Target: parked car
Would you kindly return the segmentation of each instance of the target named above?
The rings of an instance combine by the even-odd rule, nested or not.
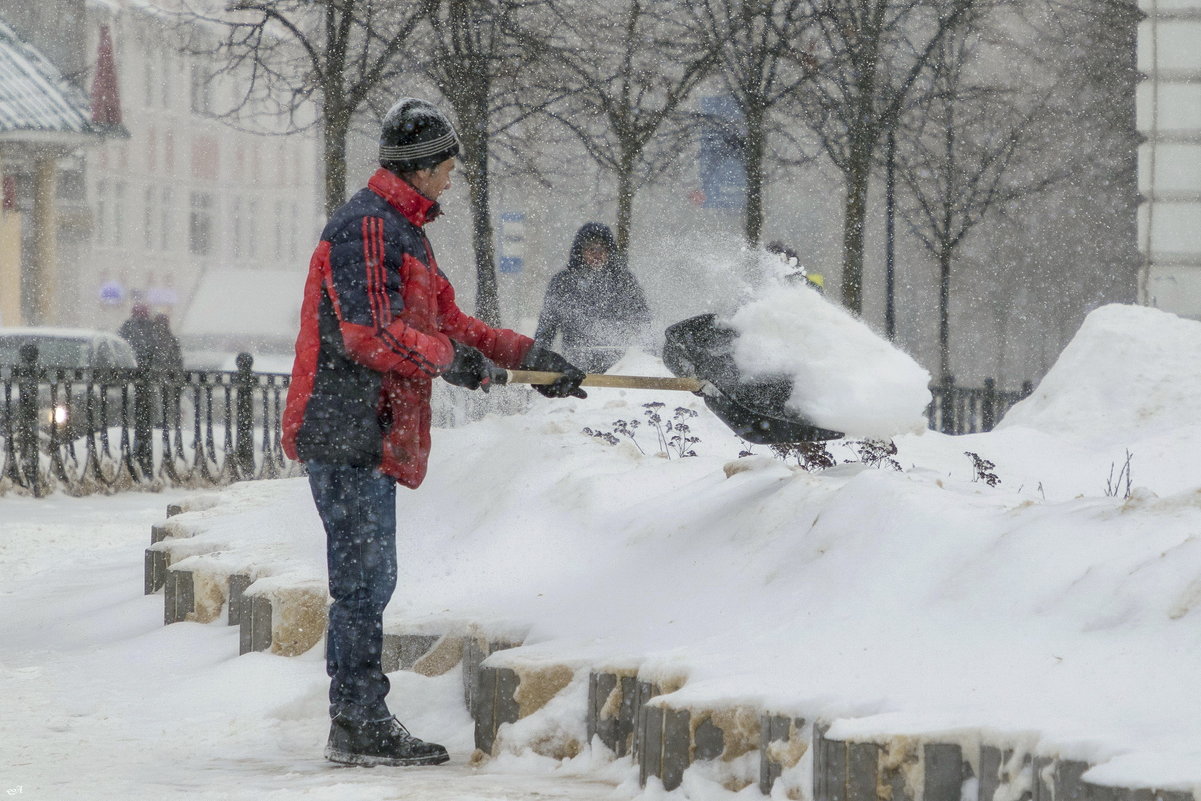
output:
[[[113,333],[98,330],[59,328],[0,328],[0,368],[6,377],[12,375],[8,369],[19,364],[21,351],[25,345],[37,346],[37,363],[40,368],[89,371],[84,376],[85,381],[75,381],[73,375],[69,398],[61,387],[56,402],[52,403],[50,387],[43,383],[39,388],[39,426],[44,433],[54,426],[61,436],[69,438],[88,433],[86,402],[88,393],[86,381],[94,371],[137,367],[134,352],[125,340]],[[119,424],[121,420],[121,393],[119,388],[111,387],[107,390],[106,420],[96,419],[100,411],[93,411],[94,426]],[[0,409],[0,415],[15,411],[18,394],[15,386],[10,394],[13,410]]]

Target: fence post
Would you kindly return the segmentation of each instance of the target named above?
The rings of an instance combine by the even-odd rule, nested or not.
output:
[[[21,472],[25,485],[34,492],[35,497],[41,497],[46,489],[41,486],[39,466],[37,409],[38,411],[38,346],[33,343],[25,343],[19,347],[19,364],[13,369],[19,393],[16,430],[17,450],[22,468]]]
[[[957,424],[958,416],[958,400],[955,390],[955,380],[952,374],[944,374],[940,380],[943,397],[943,403],[941,425],[941,433],[952,435],[958,433]]]
[[[994,378],[984,378],[984,390],[982,402],[982,426],[981,431],[986,432],[991,431],[995,424],[996,402],[997,398],[996,391],[996,383]]]
[[[132,452],[133,460],[142,473],[140,480],[147,481],[153,474],[153,452],[152,429],[153,390],[151,380],[151,367],[141,365],[136,369],[134,383],[134,419]]]
[[[250,353],[242,352],[236,358],[237,373],[236,382],[236,441],[235,446],[236,462],[240,475],[245,478],[251,476],[254,470],[253,419],[253,392],[256,381],[252,371],[253,359]]]

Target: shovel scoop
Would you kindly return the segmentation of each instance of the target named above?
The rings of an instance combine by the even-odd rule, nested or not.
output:
[[[711,411],[738,436],[754,444],[780,444],[837,439],[843,434],[821,428],[785,406],[793,388],[788,379],[746,380],[742,378],[733,360],[734,331],[718,325],[713,314],[705,314],[676,323],[666,330],[663,361],[675,377],[634,376],[605,374],[588,374],[580,384],[586,387],[605,387],[692,392],[700,396]],[[507,370],[505,383],[542,385],[553,383],[561,373],[523,370]]]

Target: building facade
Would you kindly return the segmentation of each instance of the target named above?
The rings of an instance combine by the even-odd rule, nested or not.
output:
[[[104,29],[112,30],[126,139],[109,141],[85,153],[85,191],[93,217],[88,263],[80,278],[75,307],[77,321],[104,328],[116,327],[136,301],[148,304],[152,312],[168,314],[180,334],[198,340],[211,339],[217,348],[246,347],[257,321],[222,308],[220,300],[250,292],[250,282],[240,285],[239,274],[259,270],[281,275],[280,298],[255,297],[260,315],[299,296],[315,229],[321,220],[318,129],[292,134],[284,118],[259,117],[243,125],[228,115],[244,93],[244,76],[226,71],[216,48],[222,30],[176,17],[148,3],[129,0],[89,0],[87,32],[94,45]],[[212,47],[211,56],[204,53],[206,40]],[[219,299],[199,303],[201,295]]]
[[[1139,236],[1143,262],[1140,301],[1194,319],[1201,319],[1201,47],[1201,0],[1141,0],[1140,7],[1145,15],[1139,26],[1139,70],[1145,77],[1138,89],[1138,126],[1145,140],[1139,149],[1140,193],[1143,199],[1139,219]]]
[[[0,0],[0,17],[22,46],[34,48],[55,66],[92,118],[88,131],[26,134],[19,144],[0,134],[0,155],[6,192],[0,239],[20,239],[19,255],[0,262],[0,310],[3,324],[65,325],[115,329],[138,302],[168,316],[178,332],[200,338],[217,333],[228,339],[256,326],[224,315],[220,304],[197,311],[194,299],[218,285],[218,296],[239,297],[239,273],[268,271],[296,284],[279,293],[298,297],[315,228],[320,222],[319,134],[315,126],[295,134],[283,118],[257,117],[253,126],[240,124],[222,112],[238,104],[241,76],[226,72],[216,47],[222,30],[177,15],[163,5],[133,0]],[[257,297],[259,315],[272,309],[273,297]],[[30,139],[52,141],[56,148],[33,150]]]

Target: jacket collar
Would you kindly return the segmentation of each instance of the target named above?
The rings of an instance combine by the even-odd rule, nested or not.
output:
[[[380,167],[369,179],[367,186],[395,208],[416,226],[420,227],[442,214],[438,204],[421,194],[411,185],[389,170]]]

